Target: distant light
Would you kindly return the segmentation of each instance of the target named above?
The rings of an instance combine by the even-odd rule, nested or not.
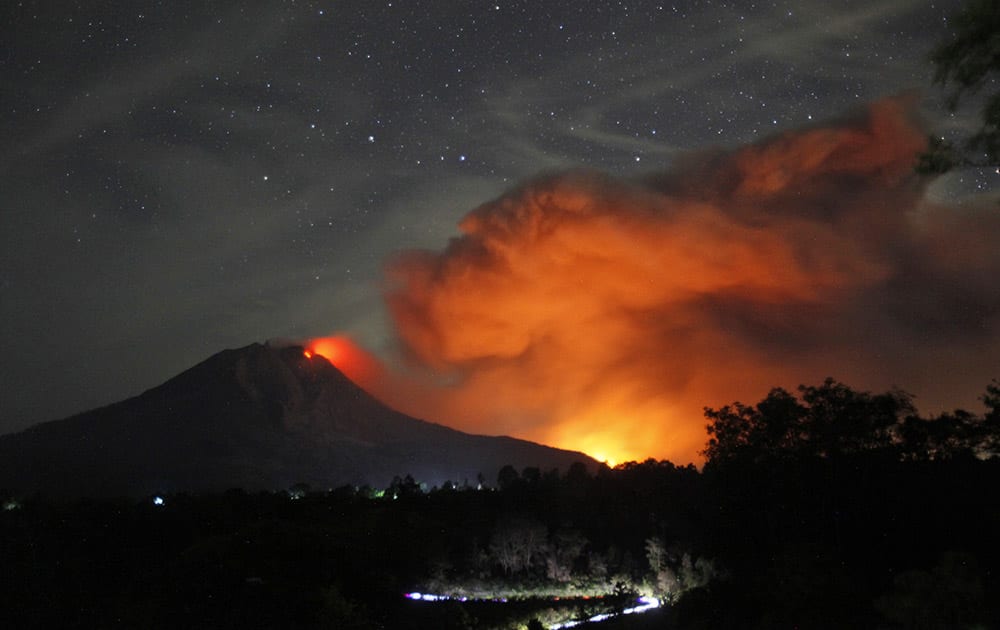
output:
[[[629,614],[642,613],[660,607],[662,604],[658,598],[650,596],[642,596],[638,598],[638,602],[640,605],[623,610],[623,614]]]
[[[313,353],[312,352],[308,350],[304,350],[304,354],[305,358],[310,359],[313,357]]]
[[[160,496],[155,496],[153,499],[153,504],[156,506],[163,506],[165,503],[164,499]]]

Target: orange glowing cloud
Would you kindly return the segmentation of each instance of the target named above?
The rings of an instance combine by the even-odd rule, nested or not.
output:
[[[936,393],[927,362],[949,365],[969,381],[965,391],[979,392],[990,377],[985,367],[997,349],[997,293],[975,285],[959,297],[986,317],[986,334],[960,341],[941,292],[963,286],[971,268],[981,275],[1000,270],[1000,255],[983,240],[1000,222],[923,203],[923,182],[911,168],[925,138],[912,116],[912,98],[882,100],[848,121],[781,135],[732,152],[692,156],[666,172],[641,181],[623,180],[592,172],[573,172],[540,178],[472,211],[460,224],[462,234],[440,252],[416,251],[401,255],[387,267],[387,301],[410,374],[367,380],[373,393],[403,411],[477,433],[506,434],[585,452],[616,462],[653,456],[681,463],[697,461],[706,439],[702,406],[759,399],[771,387],[816,382],[831,374],[856,386],[874,389],[898,384]],[[964,255],[928,241],[941,224],[948,238],[969,240]],[[921,318],[929,299],[941,309],[937,319]],[[932,337],[943,330],[952,336],[946,345]],[[947,358],[957,350],[968,350],[962,361]],[[918,344],[920,361],[911,360]]]

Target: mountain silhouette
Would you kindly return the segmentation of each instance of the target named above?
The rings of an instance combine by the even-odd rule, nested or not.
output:
[[[223,351],[139,396],[60,420],[43,423],[18,433],[0,436],[0,488],[10,492],[59,497],[139,496],[167,492],[210,492],[236,488],[248,490],[280,490],[302,482],[317,490],[351,484],[386,487],[395,476],[412,475],[417,481],[436,486],[446,481],[475,483],[479,474],[492,482],[503,465],[567,470],[575,461],[594,467],[597,463],[583,453],[561,450],[513,438],[472,435],[395,412],[357,386],[327,360],[317,355],[307,359],[302,348],[254,344],[240,349]]]

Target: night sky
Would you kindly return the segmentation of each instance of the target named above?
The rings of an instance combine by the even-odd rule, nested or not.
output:
[[[857,116],[868,104],[910,91],[897,117],[913,121],[905,137],[960,134],[975,124],[975,111],[946,115],[927,54],[944,37],[959,2],[807,2],[373,1],[195,2],[7,3],[2,11],[0,205],[0,433],[133,396],[221,350],[269,339],[345,334],[392,365],[402,352],[439,376],[483,357],[430,352],[407,316],[428,318],[408,284],[435,255],[462,258],[461,246],[444,252],[464,215],[510,191],[524,197],[541,175],[588,168],[581,185],[590,199],[637,195],[628,182],[657,180],[656,193],[712,201],[711,167],[688,166],[701,191],[684,190],[676,167],[783,134]],[[737,293],[701,287],[697,322],[704,322],[708,300],[718,330],[739,331],[739,370],[751,371],[758,356],[761,376],[712,389],[700,371],[671,384],[676,368],[639,358],[689,408],[763,396],[768,385],[795,386],[829,374],[861,388],[902,387],[916,394],[919,408],[977,407],[976,396],[1000,370],[995,256],[986,238],[997,226],[995,205],[973,206],[1000,178],[987,170],[955,172],[920,189],[915,201],[909,183],[865,204],[888,203],[905,187],[910,218],[927,206],[965,207],[980,217],[929,220],[950,228],[946,242],[964,253],[916,266],[929,235],[876,244],[893,255],[867,266],[837,259],[836,273],[865,275],[865,283],[830,281],[831,291],[792,300],[778,291],[750,308]],[[520,435],[596,452],[593,443],[538,429],[551,421],[552,400],[532,400],[517,420],[442,418],[469,430]],[[766,341],[791,328],[790,319],[823,322],[828,342]],[[693,450],[658,445],[658,433],[624,455],[686,457]],[[587,384],[629,362],[629,350],[595,363]],[[786,200],[746,224],[777,226],[773,212],[792,213]],[[941,309],[908,317],[916,295]],[[565,391],[558,378],[540,384],[537,368],[531,382],[551,392]],[[733,346],[712,336],[712,359]],[[869,337],[831,332],[871,325]],[[432,250],[414,265],[400,251]],[[877,340],[901,328],[910,331],[881,346]],[[385,306],[387,264],[393,309]],[[598,272],[577,280],[585,292]],[[520,348],[518,356],[559,350]],[[470,377],[482,386],[491,370]],[[525,384],[500,390],[515,397]]]

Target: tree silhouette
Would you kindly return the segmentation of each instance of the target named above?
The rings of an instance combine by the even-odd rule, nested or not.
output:
[[[497,485],[502,491],[510,488],[517,484],[520,479],[520,475],[512,465],[508,464],[505,465],[499,470],[497,480]]]
[[[792,456],[835,457],[852,453],[889,449],[895,445],[897,427],[915,411],[909,395],[899,390],[876,395],[866,392],[858,392],[828,377],[820,386],[799,386],[800,400],[782,388],[773,389],[766,398],[754,407],[738,402],[717,409],[705,408],[705,415],[711,422],[706,428],[710,438],[704,453],[712,463],[739,461],[757,462]]]
[[[939,137],[931,137],[929,150],[919,157],[917,171],[925,173],[943,173],[957,166],[990,167],[1000,165],[1000,92],[984,95],[980,94],[983,87],[992,81],[1000,70],[1000,38],[995,34],[1000,33],[1000,3],[995,0],[971,0],[952,20],[954,34],[950,39],[940,44],[931,54],[931,60],[936,67],[935,81],[949,89],[947,105],[954,112],[963,101],[978,97],[981,101],[981,127],[959,147]]]
[[[1000,382],[992,381],[982,399],[988,411],[982,416],[960,409],[928,419],[918,416],[910,395],[898,388],[881,394],[857,391],[828,377],[820,386],[799,386],[799,398],[780,388],[773,389],[757,406],[735,402],[717,409],[706,408],[708,443],[703,453],[711,465],[739,462],[753,464],[781,459],[809,457],[829,458],[866,453],[880,453],[904,460],[944,460],[966,457],[988,458],[1000,454]]]
[[[402,478],[395,476],[386,490],[385,494],[390,497],[395,499],[400,498],[406,498],[421,495],[422,491],[420,486],[410,474]]]
[[[984,417],[985,446],[989,453],[995,456],[1000,454],[1000,380],[994,380],[987,386],[987,390],[982,399],[987,408],[987,412]]]
[[[738,402],[717,409],[705,408],[705,416],[712,422],[706,427],[710,438],[704,453],[709,461],[717,462],[744,459],[756,460],[773,457],[798,449],[800,445],[799,427],[806,411],[793,396],[783,389],[776,388],[771,390],[766,398],[755,407]]]
[[[562,529],[555,532],[551,537],[545,555],[546,577],[557,582],[567,582],[571,580],[574,564],[581,555],[585,547],[589,544],[587,539],[579,531]]]
[[[902,458],[909,460],[945,460],[963,456],[975,456],[983,444],[984,432],[983,419],[963,410],[957,410],[951,413],[945,413],[931,419],[916,417],[907,418],[902,424],[898,432]]]
[[[528,484],[536,484],[541,481],[542,475],[540,468],[536,467],[526,467],[522,470],[521,479]]]
[[[884,449],[892,445],[894,428],[905,416],[915,414],[910,395],[900,390],[893,390],[883,394],[873,395],[867,392],[858,392],[829,378],[820,386],[799,386],[807,411],[799,436],[806,442],[805,449],[812,455],[828,456]]]
[[[497,524],[490,542],[491,555],[507,575],[518,573],[527,569],[531,566],[533,558],[542,556],[546,549],[547,530],[544,525],[532,519],[514,517],[506,519]]]

